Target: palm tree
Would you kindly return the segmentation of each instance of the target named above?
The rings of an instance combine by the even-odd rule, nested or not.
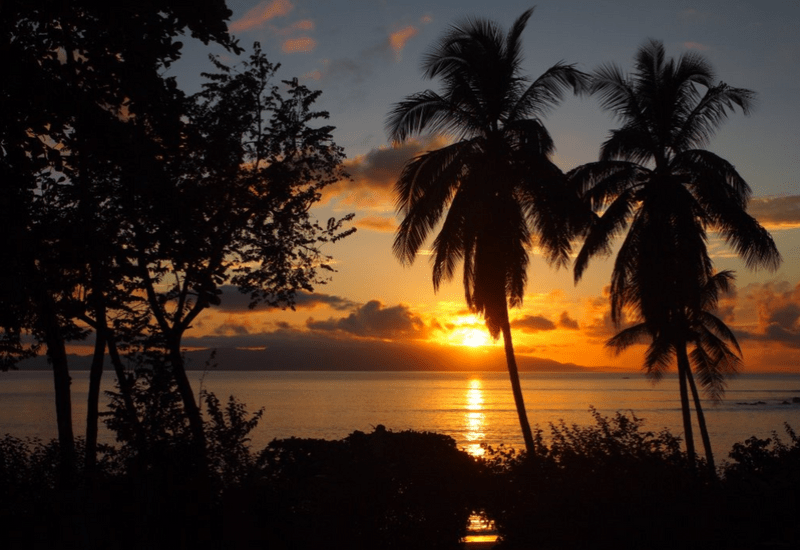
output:
[[[641,322],[623,329],[605,344],[618,354],[634,344],[650,342],[645,357],[645,369],[654,379],[659,380],[676,357],[691,390],[709,470],[715,473],[715,466],[709,437],[696,385],[692,374],[691,365],[696,370],[707,395],[715,404],[723,397],[725,388],[725,377],[736,374],[741,363],[741,350],[734,334],[724,322],[712,313],[716,309],[720,295],[729,292],[734,278],[732,271],[724,271],[715,274],[707,280],[702,289],[700,309],[696,311],[685,309],[679,312],[681,318],[673,320],[672,326],[657,327]],[[687,444],[690,456],[694,456],[694,442],[690,439],[691,429],[690,423],[687,432]],[[685,346],[691,344],[695,348],[687,355]],[[678,343],[683,343],[683,349],[678,348]]]
[[[521,35],[533,9],[521,14],[506,35],[494,22],[476,19],[451,27],[423,59],[424,77],[442,79],[442,94],[429,90],[414,94],[394,106],[387,119],[387,132],[395,145],[425,131],[450,137],[453,143],[409,160],[396,184],[398,210],[404,217],[395,236],[394,252],[403,264],[411,264],[428,237],[444,217],[441,229],[433,244],[433,288],[452,278],[459,262],[463,262],[463,279],[467,303],[472,311],[482,315],[493,338],[502,333],[512,389],[526,447],[530,453],[535,445],[527,418],[513,349],[508,308],[521,305],[527,277],[528,253],[534,234],[550,265],[565,266],[570,252],[570,218],[581,204],[567,186],[563,174],[549,159],[555,145],[539,118],[547,109],[556,105],[568,87],[580,92],[587,77],[573,66],[557,63],[533,82],[521,75]]]
[[[737,107],[749,115],[755,93],[716,81],[711,67],[703,57],[692,52],[667,61],[662,43],[651,40],[638,50],[633,76],[627,76],[615,65],[603,65],[592,75],[591,93],[599,94],[603,108],[612,112],[622,123],[601,147],[600,160],[574,169],[567,175],[587,203],[603,213],[592,222],[574,265],[576,283],[580,279],[592,256],[610,253],[614,238],[628,230],[615,261],[611,280],[611,312],[613,321],[619,326],[627,309],[643,323],[613,338],[609,344],[620,349],[646,335],[653,339],[644,366],[657,376],[676,355],[687,452],[694,461],[694,453],[687,385],[695,385],[686,349],[689,342],[702,342],[697,331],[706,326],[712,335],[727,337],[720,323],[704,324],[709,304],[709,294],[721,290],[731,274],[715,274],[707,249],[707,231],[716,231],[743,258],[747,267],[776,269],[782,259],[770,235],[746,210],[751,190],[732,164],[704,148],[722,121]],[[694,367],[712,370],[700,370],[700,383],[714,396],[724,389],[720,378],[705,373],[724,373],[728,354],[713,353],[701,343],[696,355]],[[695,400],[696,411],[701,414],[699,399]]]

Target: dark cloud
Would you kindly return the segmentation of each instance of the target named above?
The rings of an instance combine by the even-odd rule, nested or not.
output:
[[[552,321],[542,316],[533,316],[529,315],[515,320],[511,322],[512,328],[531,333],[535,332],[555,330],[556,326]]]
[[[318,307],[329,307],[338,311],[344,311],[351,309],[358,304],[348,299],[337,296],[319,293],[311,293],[304,291],[299,291],[295,297],[295,309],[314,309]],[[243,313],[249,311],[250,296],[238,291],[236,287],[229,285],[224,285],[221,289],[221,302],[219,306],[215,306],[215,309],[227,312],[236,312]]]
[[[770,229],[784,229],[800,227],[800,195],[789,195],[791,196],[772,197],[752,198],[748,206],[748,212],[757,219],[761,224]]]
[[[558,326],[562,328],[573,330],[578,330],[579,326],[578,322],[570,317],[567,311],[563,311],[559,319]]]
[[[758,313],[758,326],[735,330],[737,338],[776,343],[793,348],[800,348],[800,284],[793,286],[784,280],[780,282],[756,283],[748,285],[739,292],[740,299],[744,302],[743,307],[755,309]]]
[[[317,331],[342,331],[353,335],[365,337],[390,338],[404,337],[423,338],[427,333],[427,328],[421,318],[411,312],[407,306],[401,305],[385,307],[378,300],[372,300],[346,317],[337,319],[331,318],[325,321],[319,321],[309,318],[306,322],[306,328]]]
[[[226,322],[216,327],[213,331],[215,335],[225,336],[230,335],[245,335],[249,334],[249,330],[246,325],[234,323]]]
[[[439,148],[446,144],[445,140],[434,138],[423,139],[411,139],[398,146],[376,148],[363,155],[358,156],[345,162],[346,169],[352,179],[340,181],[325,188],[323,192],[322,203],[337,197],[344,204],[363,207],[394,206],[393,188],[407,162],[422,153]]]

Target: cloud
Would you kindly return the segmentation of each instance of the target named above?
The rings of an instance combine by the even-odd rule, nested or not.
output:
[[[325,188],[321,202],[325,203],[334,198],[338,198],[345,205],[367,208],[394,210],[394,200],[392,191],[397,180],[401,174],[404,166],[408,161],[424,152],[437,149],[445,145],[446,141],[440,138],[411,140],[394,147],[384,147],[373,149],[367,153],[345,161],[345,168],[351,176],[352,180],[343,180]]]
[[[286,16],[295,7],[287,0],[272,0],[261,2],[249,11],[241,18],[231,23],[229,27],[231,32],[243,32],[263,27],[269,21],[274,18]]]
[[[789,229],[800,228],[800,195],[791,195],[789,196],[752,198],[749,204],[748,212],[758,220],[763,225],[768,229],[773,230]]]
[[[306,327],[315,331],[340,331],[358,336],[390,339],[403,337],[408,338],[424,338],[427,334],[428,330],[421,318],[411,312],[407,306],[403,305],[384,307],[382,303],[376,300],[372,300],[356,310],[346,317],[338,319],[330,318],[325,321],[320,321],[310,318],[306,321]]]
[[[691,41],[683,42],[683,46],[688,49],[696,50],[701,51],[705,51],[709,49],[710,48],[706,45],[701,43]]]
[[[307,32],[312,30],[316,27],[313,21],[308,19],[298,21],[287,27],[279,31],[279,35],[285,36],[289,35],[297,31],[302,31]]]
[[[348,299],[342,297],[320,293],[312,293],[304,291],[298,291],[295,297],[295,309],[315,309],[319,307],[329,307],[335,310],[342,311],[349,310],[356,306],[356,303]],[[235,286],[225,284],[222,288],[221,301],[220,306],[214,306],[214,309],[221,311],[235,313],[243,313],[252,311],[249,307],[250,299],[249,295],[239,292]]]
[[[570,317],[567,311],[563,311],[559,319],[558,324],[559,327],[572,330],[578,330],[579,326],[578,322]]]
[[[397,223],[393,217],[369,216],[356,218],[354,224],[357,228],[381,232],[388,232],[390,233],[395,231],[397,227]]]
[[[288,53],[305,53],[313,51],[316,46],[316,41],[309,37],[299,37],[297,38],[291,38],[284,41],[282,47],[283,52]]]
[[[511,322],[511,327],[528,333],[533,333],[541,331],[548,331],[556,329],[556,325],[550,320],[542,316],[533,316],[529,315],[515,320]]]
[[[389,42],[396,55],[400,55],[408,40],[418,34],[418,29],[413,26],[408,26],[391,34],[390,33]]]
[[[323,80],[327,81],[334,80],[340,81],[351,89],[354,89],[372,75],[375,68],[386,68],[392,60],[398,61],[403,49],[409,40],[420,32],[413,24],[396,31],[388,33],[387,37],[381,41],[361,50],[357,55],[353,57],[325,60],[321,71]],[[427,24],[433,19],[426,16],[421,19],[421,24]]]
[[[757,311],[757,325],[735,330],[738,338],[774,343],[778,343],[791,348],[800,348],[800,283],[793,286],[784,280],[779,282],[755,283],[748,285],[738,293],[744,303],[742,309],[753,308]]]
[[[219,336],[237,336],[248,335],[250,331],[247,325],[237,323],[227,322],[217,326],[212,333]]]

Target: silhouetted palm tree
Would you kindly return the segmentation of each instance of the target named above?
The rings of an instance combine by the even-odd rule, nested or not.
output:
[[[610,253],[613,240],[630,226],[614,263],[611,285],[611,317],[618,326],[623,319],[623,310],[631,310],[641,323],[638,336],[650,335],[653,339],[645,365],[651,373],[658,373],[672,357],[671,349],[677,356],[684,427],[690,459],[695,460],[687,386],[694,383],[686,350],[688,342],[704,341],[692,333],[704,325],[715,335],[726,337],[719,324],[703,325],[695,321],[709,312],[705,307],[711,282],[729,278],[730,274],[716,276],[707,249],[707,230],[718,232],[750,268],[776,268],[782,260],[769,233],[746,211],[751,189],[730,163],[703,148],[721,123],[737,106],[748,115],[755,93],[717,81],[705,58],[692,52],[667,61],[662,43],[650,40],[636,54],[634,74],[626,77],[616,65],[603,65],[593,74],[591,92],[599,94],[603,108],[612,112],[622,123],[601,147],[600,161],[577,168],[568,175],[588,204],[603,215],[595,218],[575,262],[575,279],[579,281],[592,256]],[[713,396],[723,390],[722,379],[700,371],[702,384]],[[725,362],[727,355],[710,354],[701,359],[699,351],[695,366],[706,368],[715,361]],[[706,371],[724,373],[723,369]]]
[[[709,469],[715,471],[713,455],[703,412],[691,368],[693,365],[707,396],[715,403],[722,398],[725,388],[725,377],[736,374],[741,363],[741,350],[734,334],[724,322],[712,313],[716,309],[720,294],[729,292],[734,277],[732,271],[723,271],[711,276],[703,286],[699,310],[684,309],[675,311],[676,315],[669,326],[655,328],[643,322],[625,328],[605,344],[619,354],[631,345],[650,342],[645,357],[645,369],[654,379],[659,380],[676,358],[687,378],[691,390]],[[679,342],[693,346],[691,353],[676,347]],[[694,444],[687,439],[693,454]]]
[[[507,308],[521,305],[527,277],[528,253],[533,235],[551,265],[565,266],[570,249],[570,217],[580,205],[574,192],[569,191],[561,171],[550,160],[554,142],[538,117],[558,102],[567,89],[581,90],[587,77],[570,65],[558,63],[533,82],[521,75],[521,34],[533,10],[527,10],[515,22],[506,35],[494,22],[477,19],[452,27],[431,49],[422,63],[425,78],[442,80],[442,94],[429,90],[411,95],[394,106],[387,119],[387,131],[394,144],[424,132],[448,136],[454,143],[418,156],[407,163],[396,185],[398,209],[404,216],[394,241],[394,252],[403,263],[410,265],[431,232],[444,216],[442,227],[433,244],[433,283],[436,290],[443,280],[451,280],[459,262],[463,261],[463,280],[469,309],[483,315],[493,339],[502,332],[513,393],[527,450],[533,449],[533,439],[527,418],[513,348]]]

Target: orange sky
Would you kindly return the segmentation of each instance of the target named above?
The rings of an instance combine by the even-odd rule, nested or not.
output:
[[[242,298],[231,289],[223,295],[223,305],[200,316],[184,342],[187,346],[264,348],[291,341],[301,350],[305,342],[347,343],[372,355],[376,364],[402,349],[461,350],[462,359],[446,353],[435,356],[452,369],[473,362],[504,368],[500,347],[489,350],[459,345],[483,326],[466,311],[460,278],[433,294],[429,260],[423,254],[411,268],[402,268],[390,250],[397,222],[391,189],[405,161],[443,142],[433,137],[391,148],[382,129],[387,111],[408,94],[438,85],[420,78],[419,62],[426,49],[451,23],[468,15],[488,17],[506,27],[531,4],[517,0],[488,7],[474,0],[428,3],[415,0],[402,3],[314,3],[303,0],[231,1],[234,14],[230,27],[245,47],[259,40],[272,61],[281,62],[280,78],[299,76],[304,84],[323,91],[318,107],[329,111],[336,141],[345,148],[350,179],[329,187],[316,211],[320,219],[354,212],[358,233],[326,249],[337,271],[330,283],[299,297],[296,311],[248,310]],[[749,210],[771,230],[785,261],[777,272],[749,272],[724,243],[712,235],[709,246],[717,268],[737,271],[737,291],[721,301],[720,316],[735,330],[744,351],[745,371],[800,372],[800,157],[798,91],[800,79],[800,9],[796,2],[731,4],[720,0],[672,3],[658,1],[593,3],[579,0],[541,0],[523,35],[524,72],[536,76],[561,59],[587,71],[613,61],[628,71],[636,49],[648,38],[663,40],[669,56],[700,51],[726,82],[758,91],[758,107],[752,117],[733,114],[707,148],[733,163],[755,192]],[[634,348],[616,358],[602,346],[613,333],[606,290],[611,270],[610,261],[595,260],[577,287],[569,270],[552,271],[534,250],[523,308],[511,312],[516,350],[525,361],[532,357],[596,368],[640,369],[643,350]],[[558,147],[554,161],[565,171],[596,159],[598,147],[616,123],[600,110],[595,100],[570,98],[544,120]],[[200,71],[208,69],[208,47],[187,43],[183,59],[171,69],[186,90],[198,89]]]

